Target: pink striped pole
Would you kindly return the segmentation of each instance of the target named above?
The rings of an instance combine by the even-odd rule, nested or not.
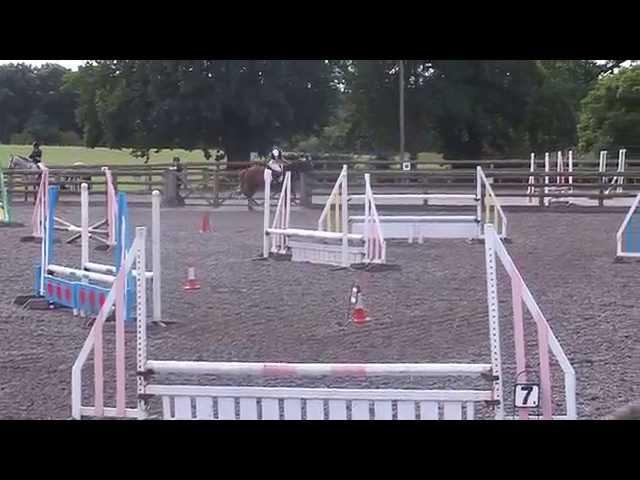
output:
[[[125,280],[128,270],[124,262],[114,281],[113,288],[115,292],[116,326],[116,408],[119,415],[124,416],[125,410],[125,340],[124,336]],[[104,415],[104,363],[103,340],[103,330],[106,319],[111,310],[103,305],[94,323],[95,334],[94,345],[94,382],[95,414],[98,418]]]
[[[526,371],[526,354],[524,336],[523,307],[522,304],[522,286],[517,279],[512,277],[511,281],[512,287],[512,297],[513,319],[516,363],[516,384],[520,381],[526,382],[527,378]],[[528,409],[524,408],[519,410],[519,418],[523,420],[528,419]]]
[[[103,356],[103,328],[104,322],[100,322],[100,318],[96,318],[96,325],[94,345],[94,391],[95,413],[96,417],[102,417],[104,414],[104,379]],[[106,313],[101,310],[99,316],[100,317],[106,317]]]
[[[544,318],[538,315],[539,312],[529,309],[535,323],[537,331],[539,362],[539,374],[541,394],[541,406],[544,419],[551,420],[553,410],[552,399],[551,378],[549,348],[548,324]],[[504,265],[512,280],[512,285],[517,286],[518,294],[518,303],[522,301],[522,293],[525,287],[524,281],[520,273],[513,262],[510,266]],[[518,363],[518,347],[516,347],[516,360]],[[524,357],[524,340],[521,348]],[[519,341],[515,331],[515,322],[514,325],[514,334]],[[515,316],[515,305],[514,308],[514,322],[516,321]],[[526,359],[523,364],[526,368]],[[519,365],[517,371],[521,371]]]
[[[538,337],[539,360],[540,366],[541,405],[544,420],[552,420],[553,408],[552,401],[551,378],[549,351],[548,331],[544,322],[540,319],[536,318],[536,322]]]

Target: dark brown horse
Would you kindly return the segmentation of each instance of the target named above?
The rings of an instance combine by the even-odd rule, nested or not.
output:
[[[264,190],[264,172],[266,167],[263,165],[255,165],[240,171],[240,183],[238,191],[246,197],[248,201],[248,207],[250,211],[259,204],[252,197],[259,191]],[[284,160],[284,168],[281,176],[272,178],[272,194],[279,194],[282,185],[281,181],[288,170],[291,172],[292,181],[291,186],[291,192],[294,202],[296,197],[294,185],[300,173],[311,170],[311,162],[306,160],[296,160],[290,161]]]

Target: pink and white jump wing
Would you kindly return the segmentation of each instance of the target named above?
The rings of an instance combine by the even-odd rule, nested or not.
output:
[[[535,323],[537,330],[538,350],[540,366],[539,373],[542,401],[543,418],[548,419],[553,418],[550,362],[548,352],[551,351],[562,370],[564,375],[564,394],[566,414],[560,418],[577,419],[576,399],[575,372],[548,323],[492,225],[486,224],[485,229],[485,250],[487,266],[487,279],[489,314],[491,324],[499,324],[497,285],[497,276],[495,259],[497,255],[510,278],[512,289],[512,298],[514,302],[514,328],[516,352],[516,362],[519,373],[524,371],[525,347],[521,302],[525,304]],[[494,332],[492,335],[500,334],[493,325]]]

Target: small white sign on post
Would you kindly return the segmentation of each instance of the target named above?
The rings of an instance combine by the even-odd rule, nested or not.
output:
[[[402,165],[402,170],[405,171],[410,171],[411,169],[411,162],[403,162]]]
[[[534,408],[538,407],[539,403],[539,384],[516,384],[515,386],[514,403],[516,408]]]
[[[258,153],[256,152],[251,152],[250,155],[250,161],[253,162],[258,160]]]

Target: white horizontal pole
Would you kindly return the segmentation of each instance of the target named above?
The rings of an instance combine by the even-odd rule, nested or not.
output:
[[[475,194],[373,194],[374,200],[404,200],[439,199],[466,199],[475,200],[476,198]],[[354,195],[349,195],[349,199],[365,199],[365,194],[356,194]]]
[[[55,222],[58,222],[68,227],[78,228],[78,227],[71,223],[63,219],[58,217],[54,217]],[[55,225],[56,228],[59,226]]]
[[[621,252],[616,255],[620,257],[624,257],[633,258],[640,257],[640,253],[638,252]]]
[[[80,413],[82,416],[93,417],[97,416],[95,407],[82,406],[80,409]],[[115,407],[104,407],[104,410],[101,416],[104,417],[122,417],[118,415]],[[140,413],[138,409],[126,408],[125,411],[125,418],[138,418]]]
[[[90,271],[107,274],[117,274],[115,266],[97,263],[91,262],[87,262],[84,264],[84,268],[86,271]],[[145,272],[147,279],[153,279],[153,272]],[[131,271],[134,277],[138,276],[137,275],[137,270],[133,269]]]
[[[155,373],[161,374],[172,373],[199,374],[234,375],[269,376],[422,376],[478,376],[491,373],[491,364],[443,364],[385,363],[346,364],[318,363],[271,363],[249,362],[208,362],[186,361],[147,361],[147,368]]]
[[[153,272],[145,272],[145,278],[148,279],[153,279]],[[138,274],[137,270],[131,270],[132,275],[137,278]]]
[[[83,266],[85,270],[108,274],[116,274],[116,270],[115,266],[103,264],[92,262],[85,262]]]
[[[73,268],[56,265],[49,265],[46,272],[55,274],[73,276],[82,279],[92,280],[108,284],[112,284],[115,279],[115,276],[109,274],[96,272],[88,270],[77,269]],[[153,278],[153,272],[145,272],[145,276],[148,280]],[[133,276],[137,277],[137,270],[131,270]]]
[[[566,415],[553,415],[552,418],[554,420],[575,420],[574,418],[570,418]],[[545,420],[542,416],[529,414],[527,418],[527,420]],[[519,417],[511,416],[505,416],[504,419],[507,420],[520,420],[520,418]]]
[[[92,280],[108,284],[112,284],[116,277],[104,274],[66,267],[57,265],[47,265],[47,273],[51,273],[61,275],[73,276],[81,279],[85,279]]]
[[[266,230],[268,234],[292,236],[311,238],[328,239],[341,240],[344,235],[340,232],[332,232],[298,229],[284,229],[268,228]],[[348,234],[347,237],[350,240],[363,240],[364,236],[359,234]]]
[[[420,401],[488,401],[492,399],[492,392],[479,390],[420,390],[398,389],[351,389],[313,388],[261,387],[236,387],[185,385],[162,385],[150,384],[145,389],[145,393],[160,396],[215,397],[229,398],[318,399],[343,400],[397,400]]]
[[[54,227],[56,231],[74,232],[79,233],[77,232],[82,232],[82,228],[81,227],[73,226],[61,226],[57,225]],[[96,234],[104,235],[108,234],[108,231],[104,230],[96,229],[89,228],[88,231],[91,234]]]
[[[146,393],[153,395],[172,396],[192,396],[260,398],[330,399],[351,400],[402,400],[425,401],[487,401],[492,399],[492,392],[479,390],[420,390],[398,389],[350,389],[308,388],[258,387],[236,387],[214,386],[180,385],[159,385],[151,384],[145,389]]]
[[[469,222],[476,221],[476,216],[405,216],[399,215],[397,216],[380,216],[378,217],[381,222],[430,222],[434,221],[447,222],[454,222],[458,221],[463,222]],[[364,221],[365,216],[350,216],[348,220]]]

